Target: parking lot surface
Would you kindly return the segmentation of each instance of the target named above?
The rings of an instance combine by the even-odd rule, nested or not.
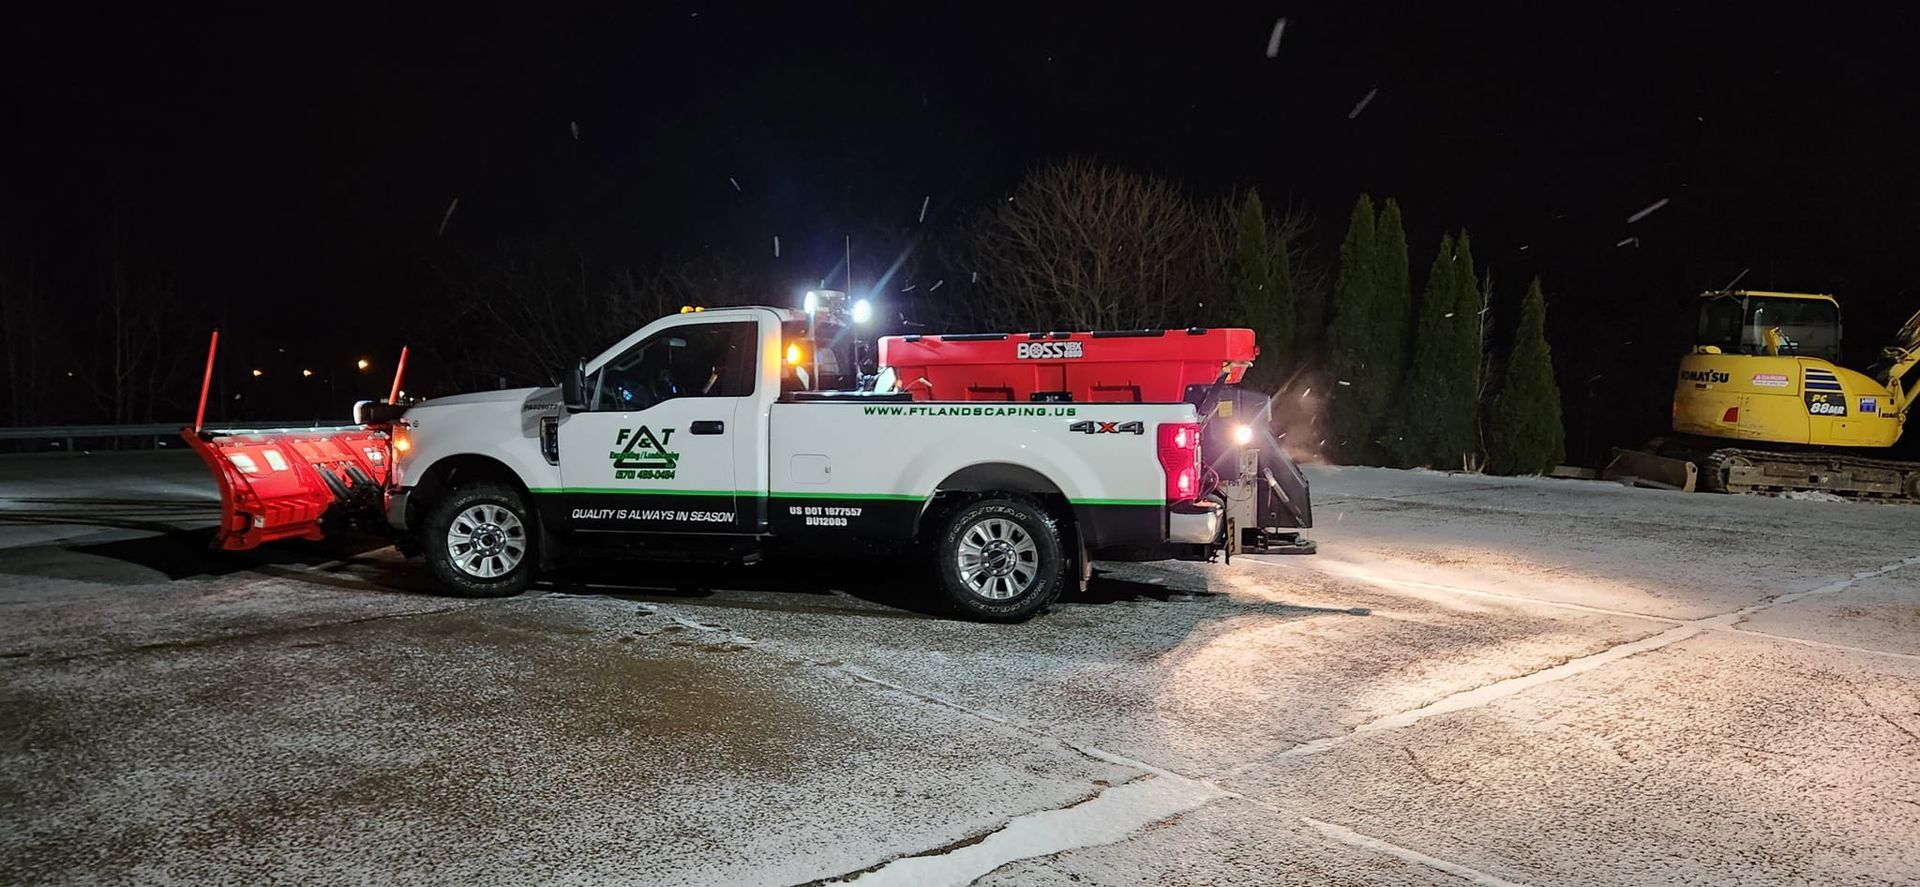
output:
[[[422,567],[367,538],[277,545],[237,556],[204,551],[217,503],[195,459],[164,453],[0,457],[0,882],[794,884],[1920,883],[1920,508],[1664,493],[1596,483],[1361,469],[1312,468],[1319,555],[1236,557],[1231,564],[1103,564],[1090,591],[1021,626],[970,624],[930,614],[921,577],[903,563],[773,563],[734,569],[611,564],[508,600],[441,597]]]

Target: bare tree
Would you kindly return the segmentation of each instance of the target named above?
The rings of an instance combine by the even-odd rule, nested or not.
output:
[[[535,385],[556,384],[567,367],[582,356],[595,354],[636,328],[683,305],[707,307],[765,301],[756,280],[737,262],[712,257],[672,260],[646,271],[601,267],[576,247],[524,241],[504,242],[490,252],[458,255],[438,265],[439,285],[434,297],[425,301],[433,322],[422,326],[434,332],[422,347],[458,388],[473,389],[515,384]]]
[[[971,300],[954,313],[983,326],[1036,329],[1122,329],[1191,325],[1211,307],[1224,304],[1229,236],[1226,207],[1195,199],[1167,181],[1078,159],[1029,173],[1008,201],[977,217],[964,236],[960,264],[968,273]]]
[[[92,393],[100,416],[115,424],[155,421],[163,405],[176,400],[188,354],[193,348],[185,331],[177,278],[166,269],[137,253],[123,217],[117,211],[109,220],[100,249],[93,329],[87,340],[94,344],[90,355],[80,363],[79,375]]]
[[[1491,411],[1487,408],[1493,400],[1500,370],[1495,354],[1493,304],[1493,276],[1490,268],[1482,273],[1481,279],[1477,281],[1479,307],[1478,311],[1479,349],[1476,396],[1479,404],[1477,428],[1480,445],[1473,459],[1466,461],[1462,468],[1470,472],[1477,472],[1483,467],[1481,455],[1488,452],[1486,426],[1491,419]]]
[[[45,308],[36,268],[10,251],[0,250],[0,352],[4,352],[8,420],[11,425],[26,425],[40,421],[49,368],[45,363],[46,356],[57,349],[49,347],[52,336],[52,320]]]

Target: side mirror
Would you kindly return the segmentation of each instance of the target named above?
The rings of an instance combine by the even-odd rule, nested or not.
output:
[[[569,411],[576,412],[587,410],[586,400],[585,361],[582,359],[577,361],[568,374],[563,378],[561,390],[563,404]]]

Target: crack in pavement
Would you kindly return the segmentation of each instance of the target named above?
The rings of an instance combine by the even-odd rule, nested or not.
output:
[[[1772,633],[1766,631],[1738,626],[1734,626],[1722,630],[1736,634],[1749,635],[1793,643],[1815,648],[1920,661],[1920,654],[1854,646]]]
[[[1521,887],[1515,883],[1459,864],[1427,855],[1345,827],[1302,815],[1301,820],[1328,838],[1350,846],[1393,856],[1405,861],[1451,874],[1470,883],[1492,887]]]

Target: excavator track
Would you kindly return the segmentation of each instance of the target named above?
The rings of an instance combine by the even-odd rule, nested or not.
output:
[[[1920,504],[1920,462],[1879,459],[1840,452],[1799,452],[1787,450],[1711,446],[1699,441],[1668,441],[1661,448],[1661,455],[1693,461],[1699,468],[1700,488],[1715,492],[1738,493],[1773,493],[1797,491],[1818,491],[1853,498]]]

